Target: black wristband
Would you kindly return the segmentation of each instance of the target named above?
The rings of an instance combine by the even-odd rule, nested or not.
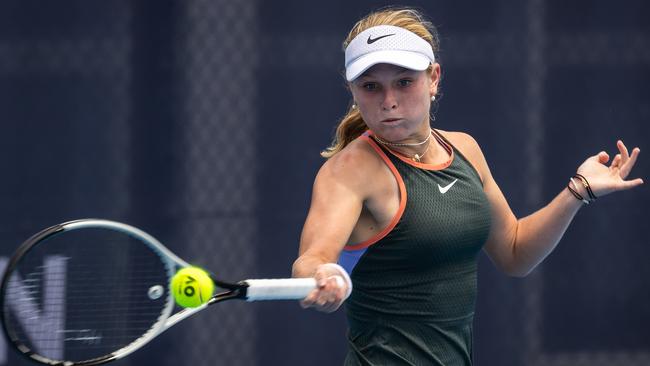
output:
[[[589,204],[589,201],[587,200],[575,190],[571,187],[571,183],[572,181],[570,180],[567,185],[568,190],[580,201],[581,201],[585,204]]]
[[[576,173],[575,177],[579,178],[582,182],[587,191],[588,194],[590,198],[590,200],[595,201],[597,198],[593,192],[586,178],[580,174]]]

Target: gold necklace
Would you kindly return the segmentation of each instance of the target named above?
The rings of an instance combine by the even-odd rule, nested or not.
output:
[[[423,150],[422,155],[420,155],[416,153],[413,158],[413,160],[417,162],[421,162],[421,158],[425,155],[429,148],[431,144],[429,142],[426,147],[424,151]]]
[[[383,140],[376,135],[374,135],[375,139],[380,143],[390,149],[389,145],[390,146],[396,146],[394,147],[403,146],[401,147],[408,146],[419,146],[423,144],[427,143],[432,135],[432,129],[426,139],[421,142],[415,143],[394,143]],[[421,159],[428,150],[431,144],[429,143],[421,154],[416,153],[411,159],[416,162],[421,162]],[[407,155],[397,152],[402,155]]]
[[[430,132],[425,140],[415,143],[395,143],[383,140],[384,139],[379,138],[379,136],[375,134],[374,136],[377,140],[379,142],[383,144],[383,145],[392,146],[419,146],[424,144],[427,143],[432,135],[432,131],[430,128]]]

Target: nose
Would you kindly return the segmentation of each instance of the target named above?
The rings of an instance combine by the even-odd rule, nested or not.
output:
[[[395,93],[391,90],[387,89],[384,93],[381,106],[383,110],[387,110],[396,109],[398,104],[397,101]]]

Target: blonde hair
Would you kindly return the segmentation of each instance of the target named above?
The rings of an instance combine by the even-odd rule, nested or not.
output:
[[[439,50],[439,43],[437,31],[431,22],[426,19],[421,12],[411,8],[400,8],[391,7],[378,10],[369,14],[357,22],[352,29],[343,43],[343,49],[347,48],[348,44],[360,33],[369,28],[381,25],[389,25],[401,27],[414,33],[430,43],[435,55]],[[325,158],[330,158],[339,152],[355,139],[368,130],[368,128],[358,109],[351,105],[346,114],[341,120],[336,130],[335,138],[330,146],[320,153]],[[426,70],[430,73],[433,70],[431,66]]]

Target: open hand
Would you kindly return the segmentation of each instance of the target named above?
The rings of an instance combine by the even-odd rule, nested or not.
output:
[[[630,155],[627,148],[620,139],[617,144],[619,152],[614,158],[609,166],[605,165],[611,157],[604,151],[602,151],[596,155],[589,158],[578,168],[577,172],[585,177],[589,183],[593,192],[598,198],[615,191],[630,189],[643,184],[643,180],[640,177],[632,180],[625,180],[634,166],[641,150],[636,146]]]

